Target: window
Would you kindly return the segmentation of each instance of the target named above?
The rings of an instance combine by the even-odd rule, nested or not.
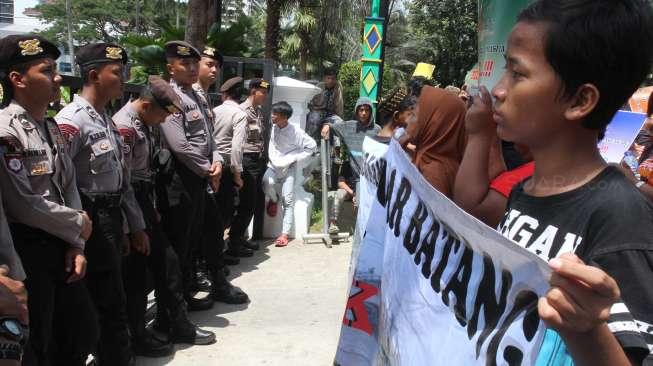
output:
[[[0,0],[0,23],[9,23],[13,24],[14,22],[14,0]]]

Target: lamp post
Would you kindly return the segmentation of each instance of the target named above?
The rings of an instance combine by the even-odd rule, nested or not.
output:
[[[362,49],[362,68],[361,77],[360,96],[369,98],[373,101],[375,107],[381,92],[384,56],[383,44],[385,33],[386,20],[389,4],[388,0],[372,0],[371,10],[371,16],[366,17],[363,36]]]

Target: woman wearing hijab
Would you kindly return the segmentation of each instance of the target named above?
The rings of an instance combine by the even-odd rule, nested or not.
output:
[[[432,186],[448,197],[452,197],[455,178],[465,149],[466,139],[464,125],[465,121],[466,107],[460,98],[442,89],[427,86],[422,90],[417,107],[417,122],[408,126],[407,131],[409,141],[416,146],[413,158],[413,162],[421,173]]]

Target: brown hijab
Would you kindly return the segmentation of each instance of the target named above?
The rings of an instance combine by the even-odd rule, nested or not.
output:
[[[460,98],[444,90],[428,86],[423,89],[418,102],[418,111],[417,122],[409,126],[407,131],[412,137],[412,143],[416,145],[413,162],[421,173],[432,186],[448,197],[452,196],[455,177],[464,153],[466,143],[465,124],[466,107]]]

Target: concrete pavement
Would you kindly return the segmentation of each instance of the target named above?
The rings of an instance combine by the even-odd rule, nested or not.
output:
[[[301,240],[294,240],[287,248],[275,248],[271,241],[263,243],[263,247],[251,258],[243,258],[240,265],[230,267],[232,271],[231,281],[249,294],[252,303],[244,306],[236,306],[217,303],[211,311],[191,313],[192,320],[202,327],[215,332],[219,342],[209,346],[196,346],[176,345],[177,352],[171,357],[154,359],[138,358],[137,366],[159,366],[163,365],[180,366],[248,366],[261,365],[278,366],[331,365],[335,354],[346,297],[351,244],[347,243],[333,246],[330,250],[321,244],[302,244]]]

